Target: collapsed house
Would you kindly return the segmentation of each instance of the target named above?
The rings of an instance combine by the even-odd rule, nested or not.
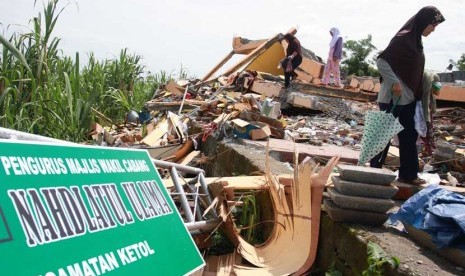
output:
[[[320,86],[324,65],[321,59],[310,50],[303,50],[303,62],[296,70],[298,76],[287,91],[283,86],[282,71],[275,66],[285,55],[286,43],[278,33],[269,39],[251,40],[239,37],[233,38],[233,49],[200,80],[171,81],[159,89],[145,106],[145,111],[125,118],[125,123],[115,127],[95,125],[91,133],[94,141],[105,145],[144,148],[157,160],[160,174],[166,180],[166,186],[180,202],[180,210],[190,230],[195,231],[194,239],[199,247],[207,250],[212,233],[221,229],[236,249],[234,253],[218,256],[209,256],[203,275],[293,274],[300,275],[309,270],[314,262],[318,240],[319,218],[323,191],[331,170],[337,161],[352,164],[357,163],[363,129],[365,111],[377,108],[374,102],[380,87],[378,78],[348,76],[343,89]],[[210,139],[221,140],[225,138],[238,139],[248,146],[270,147],[269,155],[294,165],[294,178],[276,177],[269,167],[262,168],[260,177],[214,180],[207,178],[204,173],[185,166],[201,167],[218,160],[200,149]],[[422,170],[440,173],[442,183],[449,189],[462,192],[465,181],[465,157],[464,147],[465,126],[462,122],[465,111],[461,108],[448,108],[435,113],[437,149],[432,157],[422,156]],[[242,228],[253,227],[263,221],[237,228],[237,219],[231,212],[244,206],[243,193],[264,190],[268,193],[274,210],[266,217],[272,221],[261,244],[252,244],[241,236]],[[465,102],[465,87],[459,83],[445,83],[438,101]],[[326,210],[334,210],[331,218],[336,221],[345,221],[338,216],[348,211],[337,206],[339,197],[347,202],[348,198],[334,191],[330,201],[325,201]],[[310,183],[318,174],[315,163],[310,165],[309,160],[297,165],[308,156],[327,164],[317,185]],[[282,111],[288,108],[320,115],[309,120],[304,116],[283,116]],[[397,199],[408,199],[418,189],[399,185],[396,191]],[[399,165],[397,149],[392,147],[385,166],[394,168]],[[219,77],[213,77],[235,54],[244,56],[238,62],[221,73]],[[360,222],[368,214],[363,210],[355,211],[349,207],[354,223]],[[165,161],[179,164],[186,172],[178,178],[175,169]],[[291,249],[297,248],[292,263],[282,261]],[[370,213],[383,224],[388,217]],[[303,228],[311,232],[302,235]],[[331,157],[339,155],[335,162]]]

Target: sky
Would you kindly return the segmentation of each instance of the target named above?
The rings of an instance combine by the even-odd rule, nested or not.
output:
[[[100,59],[117,57],[121,49],[128,48],[131,53],[142,56],[142,63],[150,72],[178,72],[182,66],[191,77],[202,77],[232,50],[232,37],[239,36],[253,40],[270,38],[278,33],[284,33],[292,27],[297,27],[298,31],[296,35],[304,47],[311,50],[326,61],[330,40],[329,29],[334,26],[339,28],[345,40],[360,40],[371,34],[373,43],[379,51],[384,49],[401,26],[423,6],[434,5],[440,10],[446,19],[431,35],[423,39],[427,69],[443,72],[451,59],[458,60],[465,51],[465,30],[464,26],[465,0],[459,0],[318,0],[237,0],[233,1],[221,0],[170,0],[166,1],[154,0],[88,0],[68,1],[60,0],[60,7],[66,6],[57,22],[54,35],[61,38],[60,47],[66,55],[74,57],[77,51],[84,61],[91,51]],[[4,36],[12,31],[27,32],[31,27],[28,21],[42,11],[42,0],[38,0],[34,7],[34,0],[0,0],[0,31]]]

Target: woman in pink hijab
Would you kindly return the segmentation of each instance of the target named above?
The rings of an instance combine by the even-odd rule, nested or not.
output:
[[[333,77],[335,86],[339,87],[341,86],[340,73],[340,69],[339,65],[341,58],[342,60],[342,55],[343,39],[338,28],[334,27],[330,29],[330,33],[332,37],[330,43],[329,42],[330,49],[328,57],[327,63],[324,70],[322,82],[323,85],[327,85],[330,81],[330,76],[332,73]]]

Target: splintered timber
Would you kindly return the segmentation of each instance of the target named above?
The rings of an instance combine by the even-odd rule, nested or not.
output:
[[[128,182],[121,183],[125,201],[115,183],[64,187],[46,187],[38,189],[8,189],[8,194],[14,206],[28,245],[32,247],[49,243],[90,233],[109,229],[134,223],[136,219],[140,221],[152,219],[172,213],[172,209],[154,179],[146,181]]]

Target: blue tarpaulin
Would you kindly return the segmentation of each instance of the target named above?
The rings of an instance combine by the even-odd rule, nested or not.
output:
[[[465,196],[454,192],[449,191],[437,185],[430,185],[405,201],[398,211],[390,216],[390,220],[394,222],[398,221],[412,225],[416,228],[424,231],[431,235],[433,241],[439,248],[446,247],[453,247],[465,250]]]

